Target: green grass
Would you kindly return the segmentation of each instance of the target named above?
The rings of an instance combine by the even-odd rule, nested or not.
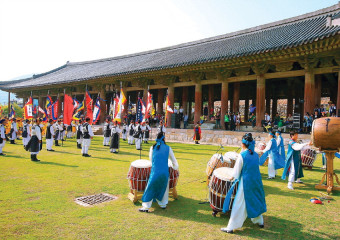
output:
[[[207,198],[207,184],[201,182],[206,179],[205,171],[207,162],[216,150],[217,146],[168,143],[173,149],[180,166],[180,177],[178,188],[179,200],[170,200],[167,210],[162,210],[154,203],[154,213],[139,213],[140,202],[134,204],[126,198],[130,188],[126,176],[131,162],[139,158],[139,151],[121,140],[121,149],[118,155],[109,153],[108,147],[102,147],[102,138],[96,137],[92,143],[89,153],[94,157],[85,159],[76,148],[75,140],[65,142],[63,147],[53,147],[58,151],[54,152],[42,151],[38,156],[41,162],[35,163],[30,161],[28,152],[24,151],[20,140],[18,145],[7,144],[3,151],[8,155],[0,158],[0,239],[195,239],[334,239],[339,238],[339,222],[340,196],[339,192],[332,194],[335,200],[323,205],[315,205],[309,202],[309,198],[320,195],[314,187],[322,178],[321,157],[317,159],[314,170],[305,170],[304,184],[300,185],[295,184],[295,191],[291,191],[286,188],[287,182],[279,179],[267,180],[267,167],[261,167],[268,211],[264,214],[265,228],[261,229],[253,225],[248,218],[243,228],[231,235],[221,232],[219,228],[227,226],[229,218],[227,214],[220,215],[216,218],[212,217],[209,204],[198,204]],[[119,196],[118,200],[91,207],[83,207],[74,203],[74,198],[104,192]],[[142,158],[148,158],[148,145],[142,153]],[[335,169],[340,169],[340,159],[335,159]],[[237,148],[227,148],[232,151]],[[283,174],[281,169],[278,174]]]

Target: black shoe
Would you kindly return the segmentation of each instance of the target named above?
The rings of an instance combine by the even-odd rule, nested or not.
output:
[[[118,154],[118,152],[114,152],[112,153]]]
[[[50,150],[46,150],[49,151],[56,151],[52,149],[48,149]]]
[[[271,179],[275,179],[275,177],[269,177],[266,179],[270,180]]]
[[[38,161],[36,162],[41,161],[37,159],[37,155],[36,154],[32,154],[31,157],[32,162],[33,161]]]
[[[0,156],[6,156],[6,154],[2,153],[0,153]]]
[[[259,226],[260,228],[264,228],[264,224],[260,224]]]
[[[85,156],[85,154],[82,154],[82,156]]]
[[[92,156],[88,154],[84,154],[85,157],[90,157]]]
[[[14,140],[10,140],[10,144],[15,144]]]
[[[221,231],[231,234],[233,234],[233,230],[226,230],[223,228],[221,228]]]

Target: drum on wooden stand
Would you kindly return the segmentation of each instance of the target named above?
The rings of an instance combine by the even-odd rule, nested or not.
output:
[[[226,163],[228,164],[224,167],[234,168],[234,166],[238,157],[239,157],[239,153],[231,151],[232,152],[226,152],[223,157],[224,163]]]
[[[312,169],[313,165],[313,164],[316,159],[317,154],[315,150],[310,148],[306,148],[302,151],[301,152],[301,156],[302,166],[304,167],[308,167],[308,169]]]
[[[169,174],[169,189],[172,189],[176,187],[177,185],[178,180],[179,176],[179,170],[174,170],[173,167],[171,160],[168,160]]]
[[[210,207],[212,208],[213,212],[213,216],[216,216],[217,213],[222,211],[225,198],[227,194],[233,183],[233,182],[229,180],[233,169],[225,167],[223,167],[215,170],[213,173],[211,180],[209,184],[209,197]],[[232,205],[235,197],[238,186],[238,182],[233,191],[229,207],[229,210],[232,209]]]
[[[222,154],[217,154],[217,153],[213,155],[207,164],[206,173],[208,177],[210,177],[215,169],[217,169],[221,167],[226,167],[229,165],[226,163],[224,163]]]
[[[138,192],[144,192],[145,189],[150,175],[151,169],[151,162],[148,160],[139,159],[131,163],[129,171],[127,177],[129,180],[130,190],[132,191],[134,190]]]

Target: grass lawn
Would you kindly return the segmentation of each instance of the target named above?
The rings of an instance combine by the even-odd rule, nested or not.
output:
[[[210,204],[198,204],[207,198],[207,184],[202,182],[207,178],[205,172],[207,162],[217,149],[217,146],[168,143],[173,149],[180,166],[180,179],[177,187],[179,200],[170,200],[167,210],[162,210],[154,203],[154,213],[138,213],[141,203],[134,204],[128,200],[129,186],[126,177],[131,162],[139,158],[139,151],[122,141],[119,155],[110,153],[108,147],[102,146],[102,137],[95,137],[89,152],[93,157],[89,158],[82,157],[73,140],[65,142],[63,147],[54,147],[56,152],[42,151],[37,157],[42,161],[38,163],[30,162],[29,153],[23,150],[20,140],[17,145],[6,144],[4,151],[8,156],[0,157],[0,239],[227,239],[340,239],[340,192],[333,193],[334,200],[323,205],[311,204],[309,199],[320,194],[314,187],[320,180],[323,174],[321,168],[321,156],[318,157],[313,170],[305,170],[304,184],[294,184],[295,191],[287,190],[287,183],[278,177],[274,180],[267,180],[267,167],[261,167],[268,212],[264,214],[265,229],[253,225],[248,218],[243,228],[231,235],[221,232],[219,228],[227,226],[229,215],[225,214],[212,218]],[[91,207],[83,207],[74,203],[74,198],[103,192],[119,196],[118,200]],[[334,159],[336,173],[340,176],[340,159]],[[149,144],[142,153],[142,158],[147,159]],[[237,148],[226,148],[226,152]],[[277,175],[283,174],[281,169]]]

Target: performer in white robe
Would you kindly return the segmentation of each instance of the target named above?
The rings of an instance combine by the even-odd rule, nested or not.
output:
[[[92,140],[94,135],[93,133],[91,125],[89,123],[91,119],[88,117],[87,116],[86,121],[83,125],[82,130],[83,135],[82,152],[82,156],[86,157],[90,157],[92,156],[88,154],[88,152],[91,142],[91,138]]]
[[[22,134],[23,144],[24,148],[25,148],[29,141],[31,137],[31,129],[30,131],[31,127],[30,120],[28,119],[23,122],[23,130]]]
[[[128,126],[127,126],[125,121],[124,120],[122,132],[122,137],[123,141],[126,141],[127,137],[128,130]]]
[[[134,138],[133,136],[135,128],[134,123],[132,120],[128,128],[128,135],[129,133],[128,138],[128,144],[133,145],[134,143]]]
[[[39,161],[41,160],[37,159],[37,155],[38,155],[41,149],[42,145],[42,141],[41,130],[39,124],[40,124],[39,119],[35,119],[31,131],[31,138],[29,142],[26,147],[26,150],[31,152],[31,161]]]
[[[228,226],[225,228],[221,228],[222,231],[229,233],[233,233],[234,230],[242,227],[247,217],[250,217],[252,222],[259,225],[262,229],[264,226],[264,222],[262,213],[266,212],[266,207],[265,196],[263,188],[262,180],[259,168],[259,158],[257,153],[251,151],[249,148],[254,139],[247,134],[242,138],[242,151],[237,160],[233,169],[230,180],[238,181],[238,189],[233,203]],[[223,212],[229,211],[229,206],[232,192],[234,190],[232,186],[228,193],[223,208]]]
[[[143,195],[142,202],[143,200],[142,207],[138,210],[141,212],[148,212],[151,207],[154,200],[156,200],[159,206],[163,209],[167,207],[169,195],[169,180],[168,159],[170,159],[172,163],[174,170],[178,170],[178,163],[170,146],[166,145],[162,134],[158,134],[156,141],[156,144],[150,148],[149,157],[152,164],[151,172],[149,180],[145,191]],[[167,175],[168,179],[165,178]]]
[[[5,145],[6,141],[5,128],[6,123],[6,119],[1,119],[0,122],[0,156],[4,156],[7,155],[3,153],[3,149]]]
[[[144,143],[146,143],[147,145],[150,135],[151,127],[149,126],[149,122],[147,121],[145,125],[145,130],[143,135],[143,139]]]
[[[55,122],[53,126],[54,128],[55,136],[54,140],[55,138],[55,146],[62,146],[60,145],[59,144],[59,140],[62,138],[60,137],[61,133],[62,127],[60,126],[61,120],[59,120]]]
[[[143,131],[142,130],[142,126],[140,124],[140,120],[138,120],[137,124],[134,129],[134,134],[133,136],[135,141],[136,149],[137,150],[141,150],[142,148],[141,144]]]
[[[82,149],[82,143],[83,139],[82,130],[82,125],[83,121],[80,119],[76,128],[76,133],[77,143],[77,147],[78,149]]]
[[[53,140],[55,136],[53,125],[53,121],[54,120],[50,119],[47,125],[46,130],[46,150],[49,151],[55,151],[52,148],[53,144]]]
[[[112,126],[110,118],[108,117],[105,122],[103,128],[103,135],[104,137],[103,142],[103,146],[109,146],[110,139]]]
[[[17,134],[18,130],[17,127],[16,120],[14,117],[13,120],[11,124],[11,129],[10,140],[10,144],[15,144],[15,140],[17,139]]]
[[[115,153],[117,154],[119,149],[119,145],[120,135],[121,130],[120,129],[117,120],[114,125],[111,129],[111,136],[110,151],[111,153]]]

